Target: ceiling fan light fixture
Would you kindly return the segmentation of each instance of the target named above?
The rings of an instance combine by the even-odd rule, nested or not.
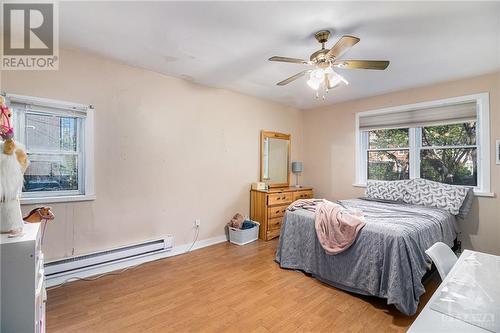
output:
[[[314,90],[318,90],[322,82],[322,80],[319,80],[311,77],[307,82],[307,84],[310,88]]]
[[[322,85],[327,89],[331,89],[343,83],[347,85],[349,84],[347,80],[342,76],[334,71],[330,65],[329,67],[325,68],[317,68],[312,71],[309,76],[307,83],[310,88],[314,90],[318,90]],[[327,76],[328,80],[325,79]]]
[[[331,32],[323,30],[315,34],[316,39],[321,45],[321,49],[311,54],[308,60],[278,56],[274,56],[268,59],[271,61],[277,61],[289,63],[307,64],[313,66],[313,68],[300,72],[284,80],[277,83],[277,85],[282,86],[286,85],[304,76],[308,75],[307,85],[312,89],[316,91],[316,98],[319,98],[321,90],[323,99],[330,89],[334,88],[342,84],[348,85],[349,83],[344,77],[334,71],[334,68],[349,69],[385,70],[389,66],[390,62],[386,60],[343,60],[342,56],[361,40],[358,37],[347,35],[342,36],[331,48],[326,48],[325,45]]]
[[[335,87],[339,85],[342,81],[337,74],[333,72],[333,73],[328,74],[328,88],[330,89]]]
[[[335,88],[340,85],[340,81],[336,81],[338,82],[329,82],[328,89],[332,89]]]
[[[322,68],[317,68],[313,70],[312,70],[309,76],[309,80],[307,82],[308,86],[312,89],[314,90],[318,90],[322,83],[323,83],[325,72]]]
[[[313,70],[312,70],[310,74],[310,79],[313,79],[318,81],[322,81],[324,77],[325,71],[321,68],[317,68]]]
[[[332,73],[328,75],[328,78],[330,81],[335,83],[334,86],[336,86],[342,82],[346,85],[350,84],[349,83],[343,76],[336,72],[335,73],[332,69]]]

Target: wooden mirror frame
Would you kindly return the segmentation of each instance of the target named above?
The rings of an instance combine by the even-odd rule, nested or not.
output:
[[[263,130],[261,131],[260,148],[260,182],[264,182],[263,178],[264,172],[264,158],[263,160],[264,152],[264,142],[265,138],[275,138],[289,141],[288,142],[288,151],[287,172],[287,183],[282,183],[268,184],[270,188],[285,187],[289,187],[290,181],[290,171],[291,149],[291,134],[285,134],[277,132],[267,131]]]

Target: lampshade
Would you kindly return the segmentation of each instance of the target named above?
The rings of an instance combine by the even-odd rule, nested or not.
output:
[[[314,90],[317,90],[321,87],[322,83],[326,92],[329,89],[335,88],[337,86],[342,82],[347,85],[348,81],[343,77],[339,74],[335,72],[331,66],[324,68],[317,68],[311,71],[309,75],[309,79],[307,83],[310,88]],[[328,76],[328,81],[325,80],[325,76]],[[327,82],[329,83],[327,87]]]
[[[292,172],[295,173],[301,173],[303,170],[303,166],[302,162],[292,162]]]
[[[312,88],[310,89],[317,90],[318,90],[320,85],[322,81],[312,78],[307,81],[308,86]]]
[[[312,79],[323,80],[324,78],[325,71],[324,70],[320,68],[315,68],[317,69],[312,70],[310,74],[310,78]]]
[[[339,74],[338,76],[335,72],[331,72],[333,73],[328,74],[329,83],[329,87],[327,88],[331,89],[339,85],[341,81]]]

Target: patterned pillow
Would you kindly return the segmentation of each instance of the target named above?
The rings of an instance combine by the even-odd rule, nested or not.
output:
[[[398,201],[402,201],[405,188],[405,183],[409,180],[391,181],[368,180],[366,189],[365,194],[367,198],[386,200]]]
[[[459,214],[460,209],[470,189],[462,186],[450,185],[419,178],[411,180],[405,183],[404,187],[405,187],[403,198],[404,202],[412,204],[438,208],[446,210],[455,215]]]
[[[456,216],[462,219],[465,219],[469,213],[471,209],[474,198],[474,192],[472,188],[468,188],[468,191],[465,199],[461,206],[458,214]]]

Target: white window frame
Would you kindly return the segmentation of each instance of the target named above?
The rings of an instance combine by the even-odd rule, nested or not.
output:
[[[469,102],[475,102],[477,115],[477,131],[478,135],[476,139],[477,151],[478,185],[474,189],[474,193],[478,196],[484,196],[491,197],[495,194],[490,192],[490,148],[489,93],[480,93],[469,95],[449,98],[418,103],[380,109],[361,112],[356,113],[355,120],[356,150],[356,177],[354,186],[365,187],[367,179],[367,163],[365,151],[368,146],[368,135],[359,129],[359,120],[361,116],[390,113],[437,107]],[[415,128],[410,128],[409,134],[410,156],[409,162],[410,166],[410,179],[418,178],[420,174],[420,161],[419,157],[421,141],[421,129]],[[448,146],[445,148],[452,148],[455,146]]]
[[[80,136],[78,142],[82,153],[78,155],[79,171],[78,179],[79,189],[74,191],[23,192],[21,196],[21,204],[35,204],[95,200],[94,163],[94,110],[92,106],[43,98],[11,94],[4,94],[8,102],[31,105],[56,110],[62,110],[61,114],[54,110],[53,114],[62,115],[64,111],[78,110],[82,115],[78,127]],[[31,112],[28,110],[18,115],[14,114],[14,123],[15,139],[24,144],[25,142],[25,131],[24,127],[26,114]],[[53,111],[46,111],[47,115]]]
[[[404,147],[384,148],[369,148],[369,133],[366,131],[361,133],[361,143],[364,161],[367,167],[367,161],[366,159],[369,152],[405,151],[408,151],[409,159],[410,173],[412,172],[411,163],[411,159],[415,156],[411,152],[413,148],[411,139],[413,136],[414,128],[409,128],[408,146]],[[365,173],[365,184],[366,182],[366,178],[368,175],[368,170],[366,167],[364,171]]]

